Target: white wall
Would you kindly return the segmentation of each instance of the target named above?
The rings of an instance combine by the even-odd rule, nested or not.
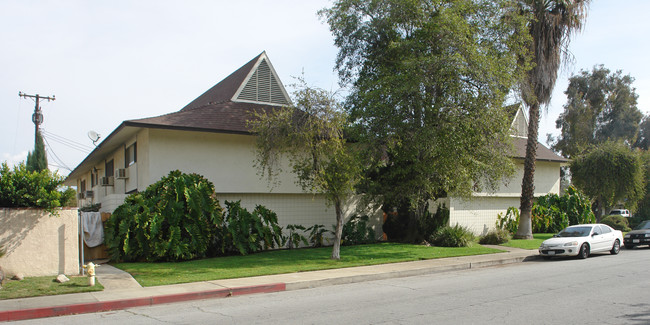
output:
[[[58,209],[59,216],[53,216],[41,209],[23,208],[10,209],[6,208],[0,208],[0,243],[6,250],[6,255],[0,259],[0,265],[9,277],[21,272],[24,276],[44,276],[62,274],[74,275],[79,274],[79,251],[78,218],[77,209]]]
[[[295,184],[293,175],[286,172],[280,175],[280,185],[272,189],[267,181],[258,177],[258,171],[254,166],[255,157],[254,136],[244,135],[150,129],[149,134],[149,171],[148,180],[141,184],[138,189],[142,190],[162,177],[167,175],[171,170],[178,169],[186,173],[199,173],[213,182],[217,193],[269,193],[271,189],[273,193],[303,193],[302,189]]]

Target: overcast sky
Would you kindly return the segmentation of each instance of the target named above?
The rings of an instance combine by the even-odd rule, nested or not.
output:
[[[330,5],[324,0],[160,1],[59,1],[0,0],[0,140],[0,162],[7,161],[10,165],[26,159],[27,152],[33,149],[34,126],[31,120],[35,102],[18,96],[19,91],[32,95],[57,96],[55,101],[41,103],[50,165],[64,166],[58,171],[65,176],[84,159],[93,146],[87,134],[92,130],[106,137],[124,120],[162,115],[178,110],[261,52],[265,50],[285,86],[303,71],[310,84],[333,90],[338,89],[338,77],[333,71],[337,50],[327,26],[316,15],[317,10]],[[574,64],[563,69],[559,77],[548,113],[542,115],[539,140],[544,144],[547,133],[556,133],[555,121],[566,101],[564,94],[569,76],[602,63],[612,71],[620,69],[634,77],[639,107],[646,115],[650,107],[650,69],[646,58],[650,50],[648,41],[650,0],[593,0],[584,31],[574,36],[570,50],[575,57]]]

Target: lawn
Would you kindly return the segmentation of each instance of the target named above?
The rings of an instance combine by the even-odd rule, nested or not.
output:
[[[27,277],[21,281],[9,280],[5,280],[3,287],[0,291],[0,299],[11,299],[38,296],[56,295],[63,294],[89,292],[96,291],[100,291],[105,288],[97,282],[94,287],[88,286],[88,279],[84,276],[76,276],[70,277],[70,281],[65,283],[59,283],[55,281],[56,276],[44,276],[42,277]]]
[[[508,242],[501,245],[505,246],[526,249],[536,249],[540,246],[543,241],[552,237],[555,233],[538,233],[533,235],[534,238],[529,240],[521,239],[512,239]]]
[[[380,243],[367,245],[347,246],[341,247],[341,260],[335,261],[330,259],[332,247],[269,251],[245,256],[231,256],[181,262],[147,263],[116,263],[115,266],[129,273],[143,286],[153,286],[202,281],[298,272],[390,263],[441,258],[496,253],[502,251],[473,244],[469,247],[451,248],[391,243]]]

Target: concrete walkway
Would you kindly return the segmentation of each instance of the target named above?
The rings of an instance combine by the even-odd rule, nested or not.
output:
[[[428,274],[477,268],[516,263],[537,258],[538,251],[485,245],[491,247],[508,251],[492,254],[427,260],[327,270],[210,281],[151,287],[142,287],[127,273],[104,263],[96,271],[98,281],[105,287],[104,291],[87,293],[0,300],[0,321],[6,321],[115,310],[148,305],[233,296],[237,295],[294,290],[324,286]]]

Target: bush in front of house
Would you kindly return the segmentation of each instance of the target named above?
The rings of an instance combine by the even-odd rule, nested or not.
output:
[[[504,229],[495,229],[490,231],[479,239],[479,244],[495,245],[499,245],[508,242],[510,239],[510,232]]]
[[[105,242],[113,260],[120,261],[178,261],[204,257],[215,253],[221,238],[219,228],[223,221],[222,210],[217,199],[213,197],[214,187],[210,181],[197,174],[184,174],[177,170],[171,172],[159,181],[151,185],[143,192],[129,195],[123,204],[116,209],[106,225],[105,232]]]
[[[632,230],[629,224],[629,223],[628,219],[622,216],[618,215],[610,215],[601,220],[601,223],[608,225],[613,228],[617,230],[619,230],[623,232],[628,232]]]
[[[63,183],[63,177],[46,169],[39,172],[33,172],[28,170],[23,162],[13,167],[13,169],[9,168],[6,162],[3,162],[0,168],[0,207],[14,208],[15,207],[32,207],[45,209],[50,212],[56,214],[55,209],[59,207],[66,206],[74,197],[74,193],[69,191],[64,192],[60,191],[61,186]]]
[[[278,224],[278,217],[274,212],[260,205],[257,206],[252,213],[241,207],[240,201],[230,202],[225,200],[226,212],[220,227],[221,234],[221,253],[228,254],[234,254],[238,253],[243,255],[277,247],[282,247],[285,243],[285,239],[282,233],[282,229]]]
[[[570,225],[592,223],[596,222],[596,218],[591,209],[591,203],[588,197],[587,197],[571,185],[562,196],[556,194],[550,193],[537,199],[532,208],[532,220],[533,232],[538,233],[555,233],[560,231]]]
[[[341,241],[342,245],[354,245],[371,243],[376,241],[375,232],[372,227],[368,225],[369,217],[365,215],[362,216],[354,215],[343,225]]]
[[[429,243],[435,246],[444,247],[466,247],[474,240],[474,236],[472,232],[467,228],[457,224],[454,226],[445,226],[437,230],[429,239]]]

